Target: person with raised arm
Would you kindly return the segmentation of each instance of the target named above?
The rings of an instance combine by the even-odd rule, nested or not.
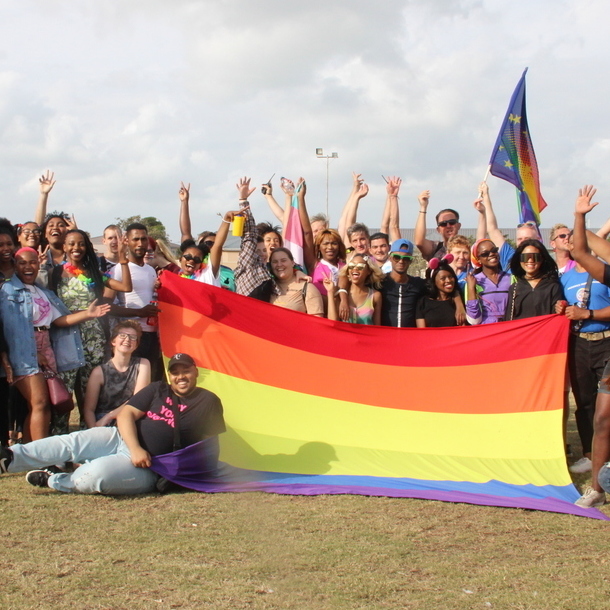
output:
[[[443,209],[435,217],[438,232],[443,240],[438,242],[427,239],[426,217],[428,209],[430,196],[430,191],[426,190],[421,192],[418,197],[419,207],[419,211],[415,227],[414,238],[415,244],[421,252],[423,258],[428,261],[432,258],[442,258],[447,252],[447,243],[450,238],[458,234],[461,227],[458,212],[452,209]]]
[[[579,506],[587,508],[600,506],[606,503],[605,489],[600,485],[600,480],[608,480],[610,453],[610,365],[606,363],[599,386],[595,406],[591,460],[591,485],[575,503]],[[585,229],[585,216],[599,204],[591,202],[597,191],[592,185],[585,185],[579,192],[575,206],[575,218],[572,242],[573,240],[572,258],[594,279],[606,286],[610,286],[610,266],[596,256],[610,261],[610,243]],[[588,315],[587,320],[595,319],[595,310],[587,309]]]
[[[230,224],[238,211],[234,211],[224,214],[218,230],[215,234],[213,242],[210,247],[202,240],[196,245],[201,249],[204,258],[197,269],[197,281],[220,287],[222,283],[220,273],[223,248],[227,238]],[[186,185],[181,181],[179,196],[181,204],[180,213],[180,223],[182,244],[195,244],[191,230],[191,224],[189,208],[190,184]],[[184,248],[182,253],[181,261],[184,257]]]
[[[499,251],[502,268],[507,268],[508,263],[514,253],[514,248],[507,242],[498,226],[496,217],[489,194],[489,188],[486,182],[482,182],[479,188],[482,196],[485,212],[487,231],[489,237],[498,248]],[[519,246],[521,242],[527,239],[535,239],[542,241],[537,225],[533,221],[528,221],[517,225],[516,238],[516,245]]]
[[[398,194],[402,180],[398,177],[389,177],[387,181],[386,190],[387,195],[381,222],[381,227],[379,232],[370,236],[370,250],[371,254],[384,273],[389,273],[392,268],[389,256],[390,244],[400,238]]]
[[[361,199],[368,195],[369,188],[359,174],[352,172],[353,179],[352,188],[342,212],[338,226],[338,231],[347,249],[351,248],[360,253],[368,253],[368,248],[371,244],[368,240],[368,229],[363,225],[356,222],[358,207]],[[357,240],[357,244],[352,244],[352,237]]]

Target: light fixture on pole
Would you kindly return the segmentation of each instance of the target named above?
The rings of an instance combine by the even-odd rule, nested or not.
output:
[[[317,158],[326,159],[326,216],[329,221],[329,160],[338,158],[338,153],[334,152],[329,155],[324,155],[322,148],[316,148],[316,154]]]

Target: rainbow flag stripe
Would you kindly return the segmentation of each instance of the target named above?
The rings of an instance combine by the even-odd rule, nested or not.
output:
[[[171,456],[202,463],[205,441],[157,461],[153,468],[177,482],[204,491],[261,491],[295,494],[356,494],[420,498],[545,510],[605,518],[599,511],[576,507],[573,503],[579,496],[567,471],[562,438],[562,409],[568,326],[565,318],[550,316],[499,324],[450,329],[398,329],[345,324],[301,314],[166,273],[159,294],[162,350],[166,358],[179,351],[191,354],[199,366],[201,385],[216,393],[223,402],[228,432],[220,436],[222,468],[213,474],[183,474]]]

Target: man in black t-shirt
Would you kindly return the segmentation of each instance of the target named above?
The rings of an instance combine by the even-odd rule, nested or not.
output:
[[[168,366],[169,385],[165,381],[154,382],[133,396],[117,415],[117,428],[99,427],[66,435],[54,436],[0,451],[0,472],[20,472],[36,468],[26,474],[26,480],[35,486],[48,487],[64,492],[97,493],[116,495],[146,493],[154,490],[158,477],[150,468],[152,457],[183,448],[225,431],[222,404],[215,394],[196,386],[198,370],[191,356],[179,353],[172,357]],[[84,464],[71,473],[59,472],[48,467],[68,461]]]
[[[392,244],[389,257],[393,270],[385,276],[381,286],[382,301],[381,322],[382,326],[403,327],[416,327],[415,319],[416,306],[419,299],[425,292],[425,283],[422,278],[410,276],[407,272],[413,257],[413,244],[407,239],[397,239]]]

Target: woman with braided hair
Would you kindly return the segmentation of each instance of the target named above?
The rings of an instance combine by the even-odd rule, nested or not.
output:
[[[109,291],[108,296],[112,295],[112,291],[131,292],[132,285],[125,247],[121,250],[119,260],[123,273],[121,281],[115,280],[100,271],[97,256],[88,235],[79,229],[73,229],[66,233],[63,248],[66,259],[63,264],[55,266],[51,275],[50,287],[71,312],[84,310],[94,301],[103,299],[105,290]],[[106,338],[104,330],[98,318],[79,323],[86,364],[82,367],[60,374],[69,391],[77,390],[77,396],[84,396],[87,383],[92,370],[103,361]],[[54,433],[68,433],[68,416],[54,418]],[[80,387],[76,388],[77,380]]]

